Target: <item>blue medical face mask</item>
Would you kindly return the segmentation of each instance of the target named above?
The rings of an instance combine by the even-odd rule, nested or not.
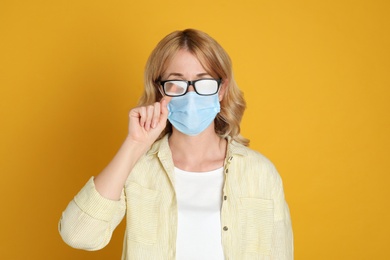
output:
[[[193,136],[200,134],[202,132],[212,123],[216,116],[220,111],[220,104],[218,96],[218,93],[208,96],[202,96],[194,92],[187,92],[185,95],[177,97],[173,97],[168,105],[168,119],[175,128],[186,135]]]

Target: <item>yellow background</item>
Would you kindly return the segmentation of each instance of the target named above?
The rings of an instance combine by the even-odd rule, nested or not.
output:
[[[2,203],[0,218],[0,259],[120,259],[124,227],[122,223],[108,246],[99,252],[88,252],[72,249],[63,243],[57,231],[57,223],[67,204],[90,177],[97,174],[110,160],[126,135],[128,112],[136,103],[142,89],[143,69],[148,55],[160,39],[171,31],[190,27],[204,30],[219,41],[232,57],[237,82],[244,92],[248,105],[242,126],[242,133],[251,140],[251,147],[262,152],[275,163],[284,181],[286,198],[290,206],[295,237],[295,259],[390,259],[388,247],[390,228],[389,192],[390,68],[390,3],[386,0],[274,1],[270,0],[126,1],[63,1],[19,1],[3,0],[0,5],[0,194]]]

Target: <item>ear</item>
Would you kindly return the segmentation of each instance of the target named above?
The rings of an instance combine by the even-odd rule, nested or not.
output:
[[[228,79],[223,79],[222,82],[222,84],[221,84],[218,96],[219,96],[219,100],[220,102],[222,101],[225,94],[226,93],[229,81]]]

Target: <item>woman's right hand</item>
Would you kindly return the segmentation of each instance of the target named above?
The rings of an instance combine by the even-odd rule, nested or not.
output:
[[[111,161],[99,175],[94,178],[94,181],[96,189],[103,197],[113,200],[119,200],[124,186],[129,174],[138,160],[149,148],[159,136],[166,126],[168,115],[167,105],[171,98],[169,97],[165,97],[159,102],[157,102],[150,106],[137,107],[131,110],[129,114],[129,131],[126,139],[117,153]]]
[[[159,102],[156,102],[152,105],[133,108],[129,114],[129,126],[128,139],[141,145],[145,145],[145,148],[149,148],[159,136],[166,126],[169,111],[168,113],[167,104],[170,102],[171,98],[166,96]]]

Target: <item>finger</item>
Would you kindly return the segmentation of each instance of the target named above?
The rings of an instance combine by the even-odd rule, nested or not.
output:
[[[129,113],[129,117],[130,119],[135,118],[139,119],[140,115],[139,114],[139,110],[138,108],[134,108],[132,109],[131,109]]]
[[[146,108],[144,107],[139,107],[139,113],[140,117],[139,122],[141,127],[144,127],[145,126],[146,116]]]
[[[161,101],[161,112],[162,118],[163,120],[167,120],[167,119],[169,112],[167,107],[172,98],[172,97],[165,96]]]
[[[161,111],[160,107],[160,103],[156,102],[154,105],[154,112],[152,122],[152,128],[156,128],[157,125],[159,121],[160,115],[160,111]]]
[[[146,107],[146,113],[145,130],[147,131],[151,130],[150,129],[153,117],[154,110],[154,106],[150,105]]]

